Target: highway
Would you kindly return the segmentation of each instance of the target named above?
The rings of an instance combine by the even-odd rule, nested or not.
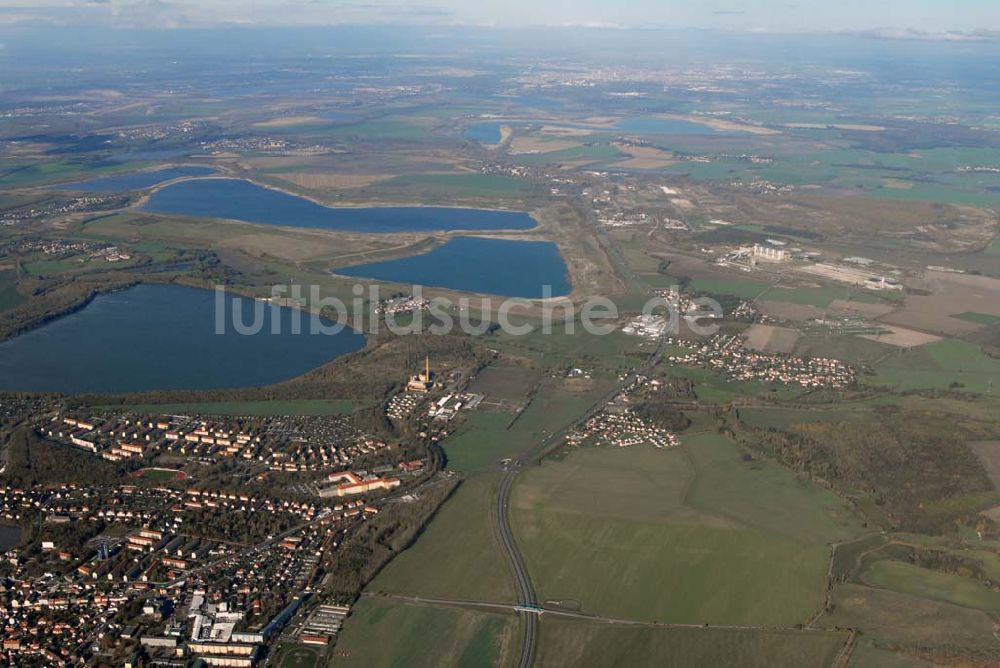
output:
[[[496,520],[501,543],[517,584],[519,605],[539,607],[528,571],[511,531],[508,512],[509,508],[510,493],[517,476],[526,464],[540,459],[562,444],[564,434],[583,424],[602,410],[608,402],[616,396],[638,376],[646,373],[659,362],[666,344],[665,334],[660,340],[656,348],[645,361],[630,374],[598,399],[588,410],[573,422],[544,439],[535,447],[518,456],[503,472],[497,493]],[[524,631],[520,656],[518,663],[519,668],[530,668],[533,662],[537,637],[538,614],[532,612],[520,611]]]
[[[647,373],[659,362],[666,346],[667,331],[660,338],[655,349],[643,363],[591,405],[587,411],[570,424],[544,438],[537,446],[521,454],[505,468],[498,488],[496,511],[496,523],[502,546],[516,581],[520,606],[540,607],[536,598],[529,574],[511,531],[508,512],[509,508],[510,493],[517,476],[526,464],[539,460],[561,445],[565,434],[584,424],[602,410],[610,400],[616,396],[638,376]],[[597,233],[599,241],[605,249],[619,261],[619,267],[634,286],[649,294],[651,290],[629,267],[622,257],[619,248],[598,222],[590,207],[583,205],[581,209],[585,217]],[[538,614],[521,610],[520,614],[524,631],[520,656],[518,663],[519,668],[529,668],[533,662],[537,638]]]
[[[502,475],[497,496],[496,518],[502,546],[509,562],[517,583],[519,604],[525,606],[538,606],[528,572],[510,530],[508,511],[510,490],[521,466],[512,466]],[[520,612],[524,632],[518,664],[520,668],[530,668],[533,661],[537,632],[537,615],[529,612]]]

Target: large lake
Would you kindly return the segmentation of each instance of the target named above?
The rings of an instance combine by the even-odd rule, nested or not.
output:
[[[179,166],[150,171],[133,172],[77,182],[57,184],[49,187],[51,189],[92,192],[123,192],[144,189],[176,178],[204,176],[214,173],[214,169],[210,167],[188,166]]]
[[[468,237],[456,237],[427,253],[386,261],[333,269],[335,274],[399,283],[441,287],[467,292],[493,294],[509,297],[538,298],[544,297],[543,285],[551,286],[551,296],[562,296],[570,293],[572,289],[566,265],[555,243],[547,241],[525,241]]]
[[[443,207],[328,207],[303,198],[260,186],[241,179],[194,179],[168,185],[153,194],[143,207],[147,212],[239,220],[254,223],[296,227],[381,233],[412,231],[484,230],[509,229],[522,230],[536,227],[536,221],[525,212]]]
[[[464,137],[477,141],[483,144],[496,144],[500,142],[502,138],[502,124],[499,122],[477,122],[468,126],[463,133]]]
[[[0,389],[38,391],[115,393],[156,389],[201,389],[266,385],[291,378],[364,346],[364,336],[346,328],[335,335],[309,334],[315,316],[226,295],[224,333],[216,334],[216,296],[213,291],[172,285],[141,285],[116,293],[98,296],[84,308],[0,344]],[[240,335],[233,325],[234,305],[241,304],[242,322],[248,326],[253,323],[256,303],[262,305],[263,328],[255,335]],[[301,318],[301,334],[292,333],[292,317]],[[272,324],[279,324],[278,334],[272,334]]]

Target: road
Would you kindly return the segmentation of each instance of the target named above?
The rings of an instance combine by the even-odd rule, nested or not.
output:
[[[506,467],[501,478],[497,496],[496,523],[502,546],[517,584],[519,605],[539,607],[528,571],[511,531],[508,512],[509,508],[510,493],[517,476],[527,463],[539,460],[563,443],[563,438],[566,433],[584,424],[602,410],[610,400],[616,396],[638,376],[646,373],[659,363],[666,345],[666,333],[663,334],[656,347],[642,364],[592,404],[590,408],[573,422],[545,438],[535,447],[521,454]],[[538,614],[521,610],[524,631],[518,668],[528,668],[532,665],[537,639]],[[595,228],[602,245],[619,259],[621,266],[635,285],[648,293],[650,289],[628,268],[616,246],[590,212],[589,221]]]
[[[510,490],[521,466],[517,465],[506,470],[501,479],[497,496],[496,518],[502,546],[509,562],[517,583],[519,604],[527,606],[537,606],[537,602],[528,572],[511,533],[508,513]],[[530,668],[533,661],[537,632],[537,615],[529,612],[520,612],[524,633],[522,641],[521,652],[518,664],[520,668]]]
[[[517,584],[519,605],[539,607],[528,571],[511,531],[508,512],[510,493],[517,476],[526,464],[540,459],[562,444],[566,433],[584,424],[603,409],[608,402],[616,396],[639,375],[643,375],[659,362],[666,345],[665,334],[659,341],[656,348],[644,362],[631,373],[598,399],[588,410],[573,422],[544,439],[535,447],[521,454],[503,472],[497,494],[496,517],[497,528],[501,543]],[[538,614],[521,610],[524,631],[520,656],[518,663],[519,668],[530,668],[533,662],[537,638]]]

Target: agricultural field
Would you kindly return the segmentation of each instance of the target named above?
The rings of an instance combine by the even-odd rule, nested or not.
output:
[[[489,398],[495,398],[503,400],[516,401],[523,400],[538,381],[538,372],[525,367],[492,365],[480,371],[470,385],[469,391],[482,394]]]
[[[0,311],[13,308],[25,302],[27,298],[17,289],[17,284],[12,275],[0,274]]]
[[[400,666],[435,668],[442,665],[472,668],[513,665],[517,650],[514,637],[518,630],[517,617],[450,608],[425,607],[393,602],[365,596],[354,607],[339,636],[328,665],[373,668]]]
[[[888,560],[880,560],[874,562],[860,574],[861,581],[871,586],[976,609],[994,612],[1000,609],[1000,593],[988,588],[974,579],[936,571],[901,562]]]
[[[606,382],[590,382],[582,391],[572,392],[550,381],[544,385],[535,393],[526,407],[518,414],[503,412],[496,413],[481,411],[473,414],[442,444],[449,469],[461,471],[477,471],[497,467],[503,458],[512,457],[530,449],[547,435],[559,430],[587,409],[606,390]]]
[[[585,448],[527,471],[514,489],[511,522],[541,599],[575,600],[587,612],[622,618],[684,623],[789,625],[804,621],[821,606],[831,543],[857,534],[861,525],[833,495],[799,479],[778,466],[741,458],[741,451],[720,435],[706,433],[683,437],[683,446],[670,450],[634,447],[624,450]]]
[[[893,591],[872,588],[856,584],[842,584],[834,586],[832,598],[833,607],[818,620],[817,625],[825,628],[850,627],[863,629],[866,637],[880,644],[927,648],[941,648],[945,649],[968,648],[979,651],[1000,652],[1000,641],[993,634],[994,623],[990,615],[982,611]]]
[[[602,370],[617,372],[635,360],[641,358],[651,349],[651,345],[639,337],[626,335],[619,330],[600,336],[581,335],[582,325],[578,322],[574,323],[576,334],[567,334],[562,325],[557,322],[560,311],[556,311],[553,318],[552,333],[545,334],[540,326],[530,333],[521,336],[500,332],[493,336],[482,339],[484,345],[498,349],[511,356],[524,357],[555,368],[574,366],[581,368],[598,367]]]
[[[975,345],[955,339],[946,339],[912,349],[900,349],[899,353],[887,356],[875,367],[876,375],[873,379],[865,379],[871,383],[888,385],[899,391],[919,389],[954,389],[977,394],[987,394],[1000,376],[1000,360],[985,354]]]
[[[794,425],[819,423],[870,422],[876,418],[870,410],[845,408],[818,408],[812,409],[777,407],[746,407],[738,409],[740,420],[753,427],[769,429],[788,429]]]
[[[514,417],[512,413],[504,412],[496,413],[480,411],[469,416],[461,426],[442,443],[449,469],[460,471],[476,471],[498,466],[500,461],[506,457],[512,457],[527,449],[530,443],[525,440],[525,433],[518,431],[507,431]]]
[[[425,195],[448,195],[458,197],[515,197],[529,193],[534,187],[529,180],[502,175],[482,174],[422,174],[399,176],[377,183],[377,190],[389,196],[395,191],[415,192]]]
[[[512,578],[495,532],[492,510],[497,481],[497,475],[481,475],[464,481],[434,517],[415,543],[392,561],[369,585],[368,591],[437,598],[515,602]]]
[[[880,298],[870,293],[856,288],[844,287],[775,287],[770,284],[752,280],[696,278],[691,281],[691,289],[711,294],[725,294],[751,300],[757,299],[824,308],[836,300],[851,300],[872,303],[878,303]]]
[[[688,628],[622,627],[544,616],[540,624],[539,645],[535,666],[552,667],[571,665],[579,667],[624,666],[738,666],[742,668],[799,668],[803,666],[830,666],[846,642],[847,634],[842,632],[715,629],[711,628]]]

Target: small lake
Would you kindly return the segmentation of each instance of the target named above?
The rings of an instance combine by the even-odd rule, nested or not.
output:
[[[210,167],[188,166],[180,166],[151,171],[133,172],[77,182],[57,184],[49,187],[49,189],[91,192],[124,192],[144,189],[169,180],[184,177],[208,176],[216,171]]]
[[[685,120],[653,117],[634,117],[621,120],[615,125],[615,129],[627,132],[641,134],[697,134],[708,135],[743,134],[743,132],[737,131],[718,130],[706,125]]]
[[[0,525],[0,553],[5,552],[16,546],[20,540],[21,531],[19,527],[4,525]]]
[[[171,184],[154,193],[142,208],[150,212],[238,220],[258,224],[377,233],[387,233],[411,231],[488,230],[506,229],[523,230],[535,227],[537,222],[525,212],[447,207],[328,207],[304,198],[256,185],[248,181],[237,179],[194,179]]]
[[[347,328],[334,335],[310,334],[310,326],[317,316],[225,295],[225,333],[216,334],[215,291],[172,285],[140,285],[123,291],[99,296],[81,310],[57,319],[0,344],[0,389],[34,391],[114,393],[161,389],[203,389],[267,385],[298,376],[339,356],[362,349],[365,337]],[[254,335],[240,335],[233,324],[234,305],[240,303],[242,322],[248,326],[254,322],[255,304],[261,304],[263,328]],[[301,319],[301,334],[292,333],[293,316]],[[272,325],[278,326],[278,334],[272,334]]]
[[[543,296],[542,285],[552,286],[551,296],[568,295],[572,290],[566,265],[555,243],[547,241],[525,241],[471,237],[456,237],[425,254],[397,259],[330,270],[335,274],[390,282],[447,288],[467,292],[492,294],[508,297],[539,298]]]
[[[497,122],[479,122],[468,126],[463,133],[463,137],[485,144],[496,144],[500,142],[502,137],[501,123]]]

